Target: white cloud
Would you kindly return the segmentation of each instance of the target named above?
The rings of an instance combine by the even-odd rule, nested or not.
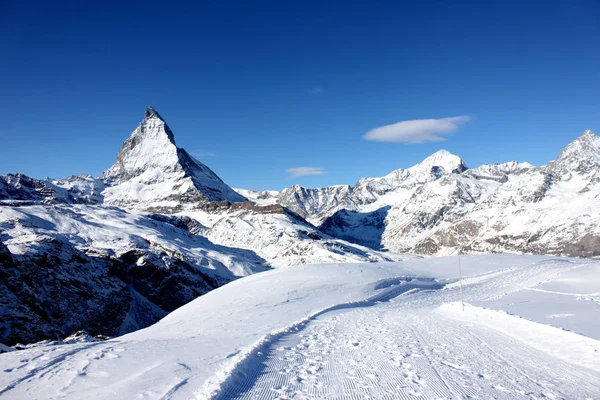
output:
[[[324,93],[326,91],[321,87],[315,87],[310,89],[310,93],[312,93],[314,95],[320,95]]]
[[[371,130],[362,137],[367,140],[383,142],[394,142],[417,143],[442,141],[446,139],[443,135],[451,134],[457,130],[460,124],[467,122],[472,118],[468,116],[457,116],[448,118],[432,119],[412,120],[402,121],[394,124],[382,126]]]
[[[297,167],[293,168],[290,168],[284,171],[288,174],[288,178],[295,178],[304,176],[319,175],[323,175],[327,172],[323,168],[313,167]]]

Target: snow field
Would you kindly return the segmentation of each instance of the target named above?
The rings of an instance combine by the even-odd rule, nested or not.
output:
[[[105,342],[55,346],[41,346],[0,355],[0,397],[43,399],[115,399],[323,399],[424,399],[469,398],[526,399],[557,398],[576,399],[600,397],[599,341],[564,329],[572,329],[569,318],[543,319],[549,326],[483,307],[498,307],[501,299],[518,294],[537,294],[537,289],[594,295],[597,262],[528,256],[486,255],[463,257],[463,294],[468,307],[461,312],[456,257],[422,259],[395,263],[307,265],[270,271],[240,279],[213,291],[168,315],[152,327]],[[543,317],[557,313],[540,302],[524,302],[512,312]],[[559,313],[580,314],[591,310],[578,307],[583,298]]]

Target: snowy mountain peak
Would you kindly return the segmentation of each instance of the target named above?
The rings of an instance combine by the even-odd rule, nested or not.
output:
[[[153,108],[149,107],[146,111],[144,119],[123,144],[118,154],[115,164],[102,174],[101,178],[122,181],[154,169],[159,169],[165,171],[173,171],[178,169],[179,162],[173,133],[165,122]]]
[[[137,208],[151,209],[168,211],[174,208],[181,208],[183,203],[196,203],[200,201],[220,201],[224,200],[234,202],[247,200],[228,186],[208,167],[192,157],[184,150],[176,146],[173,133],[164,120],[153,107],[148,107],[143,120],[123,144],[113,165],[100,176],[112,186],[103,191],[107,203]]]
[[[440,167],[444,169],[446,173],[460,173],[468,169],[468,168],[464,162],[460,157],[445,150],[441,149],[428,157],[418,164],[410,169],[418,168],[420,169],[424,167],[430,169],[434,167]]]
[[[569,144],[565,148],[561,154],[561,156],[565,154],[570,153],[576,152],[580,153],[584,152],[585,153],[598,153],[600,150],[600,137],[590,130],[585,130],[582,135]]]
[[[574,172],[585,174],[592,172],[600,165],[600,138],[590,130],[586,130],[583,134],[564,148],[557,159],[549,163],[548,167],[551,172],[566,179]]]
[[[444,149],[440,149],[428,157],[428,158],[441,159],[448,157],[459,157]]]
[[[584,131],[581,137],[588,137],[592,136],[593,137],[597,137],[597,136],[593,131],[588,129]]]
[[[144,118],[147,119],[151,119],[156,118],[160,119],[164,121],[163,119],[157,111],[151,106],[149,106],[145,112]]]

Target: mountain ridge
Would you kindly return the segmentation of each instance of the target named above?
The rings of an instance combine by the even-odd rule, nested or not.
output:
[[[0,318],[8,323],[8,330],[0,327],[0,343],[63,337],[85,328],[96,334],[114,335],[147,326],[171,310],[227,282],[265,269],[312,263],[332,263],[394,261],[421,255],[443,255],[461,253],[527,253],[600,258],[600,213],[595,205],[600,197],[600,138],[588,130],[564,149],[556,159],[540,167],[518,162],[482,165],[471,170],[460,157],[442,149],[409,168],[399,168],[382,177],[360,178],[354,186],[340,185],[312,189],[294,185],[279,192],[232,189],[209,168],[176,146],[174,134],[157,111],[149,106],[142,121],[122,145],[115,163],[98,178],[87,175],[41,180],[19,174],[0,175]],[[66,307],[84,301],[102,317],[102,321],[76,307]]]
[[[430,157],[410,168],[396,170],[382,178],[362,178],[348,196],[351,207],[336,204],[324,205],[335,212],[328,214],[305,215],[305,217],[330,234],[375,248],[401,252],[435,255],[451,254],[460,251],[483,252],[509,252],[591,257],[600,257],[600,250],[592,246],[600,237],[599,215],[594,210],[594,199],[600,197],[600,138],[587,129],[582,135],[566,146],[557,159],[538,168],[528,163],[511,162],[498,164],[485,164],[476,168],[448,173],[447,168],[436,168],[436,161],[441,157]],[[301,197],[287,196],[280,202],[293,209],[303,208],[292,203]],[[365,233],[364,224],[370,220],[381,229]],[[416,179],[409,171],[421,171]],[[327,192],[328,188],[319,188],[312,191]],[[530,222],[524,225],[518,225],[523,218]],[[294,187],[296,191],[311,192],[299,187]]]

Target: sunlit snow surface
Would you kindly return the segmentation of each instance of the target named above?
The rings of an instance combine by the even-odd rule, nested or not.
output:
[[[392,263],[307,265],[270,271],[240,279],[215,290],[172,313],[150,328],[105,342],[37,347],[0,355],[0,396],[5,398],[132,399],[306,399],[310,398],[349,399],[372,398],[400,399],[419,398],[558,398],[579,399],[600,397],[600,263],[535,256],[482,255],[461,257],[465,311],[460,304],[458,257],[435,258]]]

